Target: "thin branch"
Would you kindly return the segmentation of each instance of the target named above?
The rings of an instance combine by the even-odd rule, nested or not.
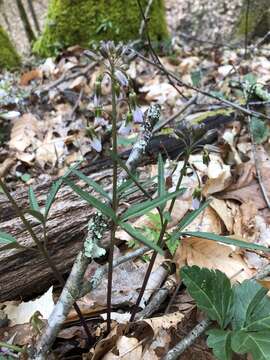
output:
[[[201,94],[219,101],[220,102],[225,104],[241,112],[248,115],[266,119],[270,121],[270,118],[264,114],[260,113],[247,109],[244,107],[236,103],[234,103],[226,99],[217,96],[204,90],[198,88],[192,85],[188,84],[184,82],[176,75],[165,68],[162,64],[158,64],[144,56],[139,52],[133,49],[130,49],[134,52],[135,52],[138,57],[162,71],[168,78],[169,75],[169,78],[174,80],[180,86],[182,86],[190,89],[195,91],[196,92]]]
[[[204,319],[193,328],[187,335],[184,339],[179,342],[176,346],[172,348],[162,360],[177,360],[182,353],[194,343],[197,338],[205,332],[210,325],[212,321],[208,319]]]
[[[153,0],[148,0],[148,3],[146,7],[142,21],[140,27],[139,32],[139,36],[141,39],[145,28],[146,22],[148,19],[148,18],[150,11],[151,5],[152,7]]]

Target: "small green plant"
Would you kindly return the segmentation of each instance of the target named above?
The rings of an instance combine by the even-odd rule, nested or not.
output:
[[[264,288],[254,280],[245,280],[242,284],[237,284],[232,286],[230,281],[225,274],[217,270],[211,270],[193,266],[191,267],[183,267],[180,273],[189,293],[194,299],[199,309],[201,310],[217,325],[207,331],[208,338],[207,341],[208,346],[213,349],[214,354],[218,360],[232,360],[233,353],[240,354],[252,353],[253,359],[260,360],[270,359],[270,300],[267,294],[268,290]]]

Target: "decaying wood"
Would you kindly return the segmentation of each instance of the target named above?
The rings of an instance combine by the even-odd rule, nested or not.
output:
[[[67,186],[63,185],[51,209],[50,215],[47,222],[48,236],[48,248],[53,260],[60,272],[64,273],[70,270],[75,257],[81,248],[85,234],[86,226],[93,209],[86,202],[82,200]],[[39,253],[32,248],[32,250],[7,250],[0,252],[0,302],[19,297],[27,297],[43,291],[52,284],[53,275],[46,262]],[[12,235],[17,239],[19,243],[25,246],[33,246],[33,242],[17,216],[15,216],[14,212],[10,205],[3,196],[0,196],[0,229]],[[111,168],[107,164],[107,169],[97,171],[98,164],[87,167],[84,172],[90,175],[93,179],[109,189],[111,182]],[[28,208],[28,201],[27,186],[13,194],[19,205],[23,209]],[[41,206],[43,206],[50,184],[43,184],[35,187],[35,192]],[[29,216],[35,232],[42,239],[42,228],[37,221]],[[143,196],[138,192],[129,201],[129,203],[142,200]],[[85,189],[90,189],[80,180],[79,185]],[[106,161],[98,165],[100,166],[105,165]]]
[[[49,218],[47,222],[48,238],[48,249],[54,262],[61,273],[67,273],[70,269],[73,263],[75,257],[81,248],[86,230],[86,225],[93,210],[86,202],[82,200],[67,186],[63,185],[51,209]],[[33,247],[31,250],[10,250],[0,251],[0,302],[7,300],[18,298],[28,298],[45,290],[53,283],[53,275],[45,260],[42,257]],[[16,215],[12,207],[7,201],[4,195],[0,195],[0,229],[12,235],[17,239],[19,243],[25,246],[34,246],[32,240],[19,219]],[[84,173],[92,177],[93,179],[109,189],[111,185],[111,161],[104,159],[88,165],[83,169]],[[160,150],[173,156],[181,150],[181,144],[173,138],[166,139],[161,137],[156,137],[151,143],[146,163],[153,160]],[[13,195],[21,209],[25,209],[29,207],[28,200],[28,185],[16,191]],[[43,206],[51,183],[35,185],[34,190],[41,207]],[[42,239],[42,228],[35,219],[28,217],[33,225],[35,233]],[[143,195],[138,191],[134,196],[129,199],[127,203],[131,204],[135,202],[142,201]],[[79,184],[82,188],[86,189],[87,187],[81,180]]]

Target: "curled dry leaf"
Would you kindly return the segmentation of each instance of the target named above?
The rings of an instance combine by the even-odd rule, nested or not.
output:
[[[182,239],[181,243],[175,254],[174,259],[178,269],[186,265],[190,266],[195,265],[212,269],[217,269],[225,273],[229,278],[233,278],[233,281],[243,281],[250,278],[254,273],[247,265],[241,255],[233,251],[231,247],[216,242],[193,237],[192,237]]]

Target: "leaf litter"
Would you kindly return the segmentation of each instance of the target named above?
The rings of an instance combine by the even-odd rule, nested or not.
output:
[[[18,168],[23,165],[25,173],[29,173],[34,182],[39,183],[43,172],[47,172],[50,177],[60,176],[69,165],[82,158],[89,162],[104,155],[109,146],[108,139],[108,119],[105,114],[101,122],[95,125],[93,112],[94,106],[93,89],[95,80],[101,71],[94,65],[86,75],[72,78],[71,70],[79,65],[83,70],[88,66],[79,49],[75,46],[57,60],[48,59],[38,67],[24,73],[14,81],[9,74],[6,79],[7,89],[1,98],[1,108],[6,111],[10,107],[19,113],[19,117],[9,120],[9,141],[1,142],[0,155],[8,152],[8,158],[0,164],[0,173],[19,187]],[[237,120],[220,128],[214,151],[210,153],[209,163],[205,164],[202,151],[191,155],[189,162],[190,168],[183,180],[183,186],[188,186],[188,191],[177,200],[169,227],[170,234],[184,215],[197,208],[198,202],[194,197],[194,191],[199,187],[203,196],[212,198],[210,205],[185,230],[211,232],[270,247],[270,220],[267,206],[258,182],[247,126]],[[147,258],[141,258],[115,269],[113,289],[114,326],[112,332],[91,351],[92,359],[138,358],[159,359],[167,352],[169,344],[175,339],[174,331],[180,328],[191,313],[199,314],[183,289],[179,293],[187,300],[180,305],[175,302],[171,307],[178,306],[179,311],[164,315],[162,307],[149,319],[136,321],[130,328],[127,318],[138,294],[147,266]],[[183,237],[173,256],[168,252],[165,262],[160,260],[154,270],[151,286],[141,304],[142,308],[146,306],[152,295],[162,287],[168,273],[168,264],[173,264],[177,270],[186,265],[196,265],[213,269],[219,269],[235,282],[241,282],[251,277],[268,263],[268,256],[259,252],[245,250],[195,237]],[[214,51],[208,56],[193,49],[190,51],[182,51],[178,64],[173,64],[169,57],[162,59],[163,63],[190,83],[192,82],[191,72],[204,70],[204,84],[209,88],[213,87],[225,96],[235,96],[236,92],[226,79],[238,77],[230,63],[239,64],[238,74],[253,73],[263,84],[269,81],[270,62],[265,51],[249,60],[240,60],[242,55],[233,50],[224,50],[216,63],[214,59]],[[129,73],[138,86],[138,93],[143,108],[154,101],[161,102],[163,115],[166,119],[186,103],[161,74],[154,74],[154,70],[137,58]],[[92,330],[98,339],[103,338],[106,303],[106,278],[100,287],[80,301],[83,314],[90,319],[95,318],[96,323]],[[18,305],[16,312],[23,306],[27,307],[22,325],[6,310],[10,322],[6,330],[6,340],[16,334],[22,335],[20,340],[13,339],[14,344],[27,345],[31,340],[29,318],[42,308],[32,308],[28,303]],[[269,137],[260,137],[257,153],[261,175],[266,191],[270,196],[269,167]],[[60,338],[82,338],[75,314],[71,313]],[[150,215],[137,218],[133,224],[140,229],[151,229],[151,236],[155,237],[155,210]],[[198,117],[212,107],[221,105],[200,95],[192,115]],[[137,246],[124,232],[118,230],[119,247],[117,257]],[[171,191],[175,185],[175,179],[183,165],[180,161],[174,175],[169,174],[174,160],[167,160],[166,169]],[[110,83],[103,81],[102,92],[105,101],[109,91]],[[131,135],[122,135],[126,141],[123,150],[130,148]],[[87,126],[94,130],[94,137],[89,137],[84,130]],[[88,270],[88,274],[92,273],[99,265],[93,262]],[[182,89],[185,96],[189,97],[195,94],[189,89]],[[157,165],[152,165],[150,170],[153,175],[157,173]],[[130,133],[136,134],[140,129],[137,124]],[[260,282],[269,289],[269,279]],[[120,107],[119,119],[126,109]],[[42,307],[52,305],[50,298]],[[23,103],[27,101],[27,111],[24,111]],[[166,132],[173,127],[172,123],[167,126]],[[109,102],[105,109],[112,111]],[[19,90],[14,97],[14,87]],[[41,321],[49,318],[46,314]],[[177,271],[176,278],[181,281]],[[148,166],[143,171],[150,171]]]

